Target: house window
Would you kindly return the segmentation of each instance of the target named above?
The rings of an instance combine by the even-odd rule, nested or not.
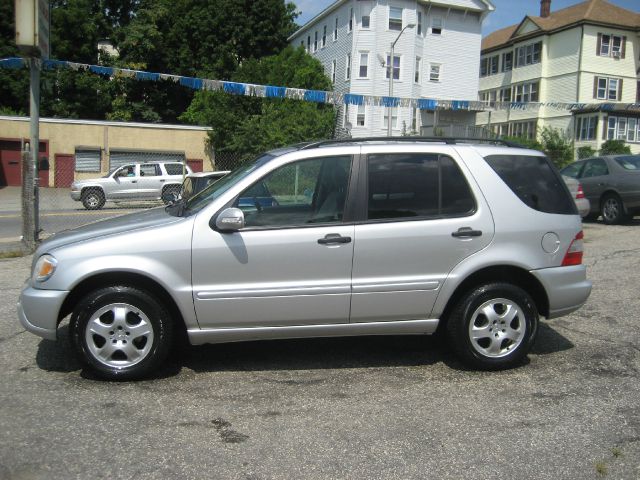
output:
[[[311,38],[310,34],[307,38],[307,52],[310,53],[311,53]]]
[[[623,142],[626,138],[627,134],[627,119],[625,118],[618,118],[617,133],[617,140],[622,140]]]
[[[443,26],[443,18],[441,17],[432,17],[431,24],[431,34],[434,35],[440,35],[442,34]]]
[[[389,6],[389,22],[388,26],[389,30],[401,31],[403,27],[402,23],[402,17],[403,9],[400,7],[395,7]]]
[[[516,48],[516,67],[520,67],[540,63],[541,59],[541,52],[542,42],[536,42],[538,43],[531,44]]]
[[[336,16],[335,23],[333,36],[333,40],[336,41],[338,40],[338,28],[339,20]]]
[[[315,53],[318,49],[318,33],[316,30],[314,37],[314,46],[313,50]]]
[[[335,84],[336,80],[336,71],[337,63],[335,59],[332,61],[331,74],[331,78],[332,84]]]
[[[398,121],[397,108],[385,108],[384,121],[383,127],[388,130],[389,110],[391,110],[392,125],[392,129],[397,129],[398,127]]]
[[[354,13],[353,8],[350,8],[349,20],[348,25],[348,32],[351,32],[353,29],[353,23]]]
[[[418,11],[417,14],[417,25],[416,27],[417,31],[417,35],[422,35],[422,12]]]
[[[627,142],[632,142],[634,143],[640,140],[640,137],[638,137],[638,131],[637,131],[639,123],[636,118],[629,118],[628,120],[627,139],[626,137]]]
[[[365,114],[365,106],[363,105],[359,105],[357,110],[357,114],[356,125],[359,126],[365,126],[365,119],[366,121]]]
[[[415,66],[414,82],[419,84],[420,80],[421,63],[421,59],[420,57],[416,57]]]
[[[347,54],[346,59],[346,69],[345,78],[346,80],[350,80],[351,74],[351,54]]]
[[[591,116],[587,117],[578,117],[576,120],[576,140],[580,141],[595,140],[596,138],[596,129],[598,120],[598,116]]]
[[[361,52],[360,55],[359,74],[359,78],[368,78],[368,63],[369,53],[367,52]]]
[[[511,100],[511,88],[505,88],[500,90],[500,101],[503,102],[510,102]]]
[[[327,27],[326,24],[323,28],[322,44],[322,48],[324,48],[326,45]]]
[[[535,139],[536,135],[536,121],[528,121],[526,122],[516,122],[511,124],[511,136],[518,137],[522,138]]]
[[[396,56],[394,55],[392,68],[393,70],[393,79],[395,80],[399,80],[400,78],[400,56]],[[387,67],[385,70],[386,70],[386,78],[389,79],[389,71],[390,59],[390,55],[387,55],[386,59],[386,63]]]
[[[364,29],[369,29],[370,27],[370,15],[363,15],[361,18],[361,28]]]
[[[501,71],[504,72],[511,71],[513,66],[513,52],[507,52],[502,54],[502,67]]]
[[[441,65],[439,64],[431,64],[430,67],[430,71],[429,80],[435,82],[439,82],[441,78]]]
[[[499,55],[494,56],[482,58],[480,64],[480,76],[483,77],[496,74],[498,73],[499,59]]]
[[[613,78],[603,77],[595,77],[594,84],[594,98],[601,100],[620,100],[622,95],[622,80]]]
[[[623,47],[626,37],[608,34],[602,34],[598,33],[598,43],[597,54],[601,56],[619,58],[623,58]]]
[[[538,82],[531,82],[533,83],[520,84],[514,86],[514,93],[513,97],[515,102],[523,103],[532,102],[539,102],[539,86]]]
[[[300,46],[304,49],[305,47],[304,39],[303,41],[302,39]]]

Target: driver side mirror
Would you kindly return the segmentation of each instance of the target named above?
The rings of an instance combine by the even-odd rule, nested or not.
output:
[[[215,225],[218,230],[222,232],[232,232],[237,231],[245,227],[245,222],[244,213],[239,208],[227,208],[218,215],[215,221]]]
[[[169,205],[173,204],[178,201],[180,196],[177,192],[173,191],[167,191],[161,195],[161,199],[164,203]]]

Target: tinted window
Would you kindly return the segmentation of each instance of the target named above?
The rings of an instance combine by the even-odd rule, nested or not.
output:
[[[547,213],[568,214],[576,214],[576,207],[564,183],[545,157],[517,155],[492,155],[485,157],[485,160],[522,202],[531,208]]]
[[[615,159],[617,163],[625,169],[634,171],[636,170],[640,170],[640,156],[625,156],[623,157],[618,157]]]
[[[599,176],[608,175],[608,169],[606,164],[603,159],[593,159],[588,161],[580,178],[585,178]]]
[[[164,165],[166,171],[168,175],[182,175],[183,173],[183,165],[178,163],[168,163]],[[185,170],[186,172],[186,167]]]
[[[561,171],[562,175],[564,175],[573,178],[578,178],[580,171],[582,168],[584,164],[584,162],[579,162],[570,165],[566,167]]]
[[[275,170],[239,195],[234,205],[245,212],[245,226],[250,227],[271,227],[294,226],[319,223],[337,223],[342,221],[350,171],[351,157],[324,157],[287,164]]]
[[[469,187],[461,171],[450,157],[433,154],[378,154],[369,156],[368,161],[369,174],[368,189],[368,219],[387,219],[417,217],[434,217],[444,215],[458,216],[470,213],[474,210],[475,204]]]

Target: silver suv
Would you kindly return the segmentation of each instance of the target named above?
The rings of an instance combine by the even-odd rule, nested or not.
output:
[[[119,201],[158,200],[164,195],[179,192],[185,175],[192,173],[190,166],[177,162],[147,162],[149,163],[123,165],[104,177],[77,181],[72,183],[70,195],[73,200],[82,201],[85,208],[90,210],[101,209],[107,200]]]
[[[22,291],[17,316],[26,329],[48,339],[55,339],[59,323],[70,314],[70,338],[84,365],[110,380],[143,377],[158,367],[182,332],[194,344],[289,338],[365,335],[431,334],[443,329],[461,360],[477,369],[501,369],[520,364],[535,340],[539,317],[554,318],[573,312],[585,303],[592,289],[582,262],[583,248],[581,220],[565,184],[552,164],[540,152],[503,145],[412,138],[404,139],[329,141],[273,150],[244,165],[186,201],[96,223],[55,235],[40,245],[34,257],[32,276]]]

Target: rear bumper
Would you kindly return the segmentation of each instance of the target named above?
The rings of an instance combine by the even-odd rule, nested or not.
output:
[[[566,315],[580,308],[587,300],[591,292],[592,284],[586,277],[586,268],[583,264],[578,266],[558,267],[530,271],[541,283],[545,289],[549,302],[549,319]]]
[[[46,339],[52,340],[56,340],[57,327],[58,321],[58,315],[63,302],[69,292],[65,291],[35,289],[26,284],[20,296],[17,306],[18,319],[24,328],[28,331]]]

